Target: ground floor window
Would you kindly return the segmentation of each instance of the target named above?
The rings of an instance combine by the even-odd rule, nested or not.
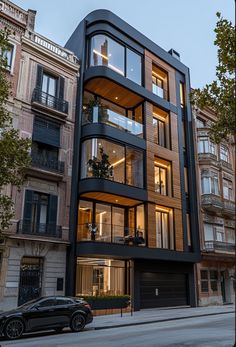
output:
[[[218,291],[218,279],[219,281],[218,275],[218,271],[216,270],[202,270],[200,271],[201,281],[201,292],[209,293],[209,287],[213,293]]]
[[[42,286],[43,261],[43,259],[38,257],[23,257],[21,262],[20,273],[19,289],[18,300],[18,305],[21,305],[26,302],[41,296]]]
[[[76,284],[76,296],[83,295],[121,295],[130,293],[130,273],[131,269],[129,261],[115,260],[111,259],[93,258],[87,258],[77,257]]]

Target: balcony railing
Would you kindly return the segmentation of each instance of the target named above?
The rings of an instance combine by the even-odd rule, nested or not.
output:
[[[84,241],[103,242],[121,244],[125,245],[140,246],[145,246],[145,234],[144,230],[140,229],[135,230],[132,228],[125,227],[120,225],[114,225],[103,223],[99,223],[95,224],[91,223],[84,224],[80,224],[78,230],[78,241]]]
[[[223,252],[227,252],[234,253],[235,251],[235,244],[231,243],[224,242],[218,241],[205,241],[205,250],[208,252],[216,252],[218,251]]]
[[[204,160],[208,160],[217,161],[217,156],[215,154],[209,153],[198,153],[198,159],[199,161]]]
[[[32,152],[31,155],[31,163],[33,167],[36,167],[44,170],[54,172],[63,175],[64,171],[64,162],[53,159],[42,157],[44,156],[40,155],[37,153]]]
[[[168,91],[165,89],[158,86],[154,83],[152,83],[152,92],[158,96],[166,100],[168,99]]]
[[[41,236],[46,237],[62,238],[62,227],[57,225],[48,223],[46,224],[38,223],[34,223],[27,221],[22,220],[18,222],[17,229],[17,233],[20,234],[24,234],[33,235],[39,237]]]
[[[51,95],[44,92],[41,89],[35,88],[33,92],[32,98],[32,102],[36,102],[40,104],[45,106],[63,113],[68,114],[68,102],[64,100]]]
[[[201,197],[201,201],[202,207],[203,207],[209,210],[213,211],[217,211],[222,210],[223,206],[223,202],[222,202],[220,197],[216,195],[212,194],[203,194]]]
[[[142,124],[131,119],[111,110],[108,108],[100,106],[94,106],[92,109],[83,113],[83,124],[100,123],[106,124],[122,130],[137,136],[142,137],[143,137],[143,124]]]
[[[7,1],[3,0],[1,0],[0,3],[0,12],[1,12],[14,19],[24,25],[28,24],[27,23],[27,12],[23,10],[16,5]]]
[[[233,201],[225,200],[223,204],[223,212],[230,214],[235,215],[235,202]]]
[[[221,166],[224,168],[232,169],[232,164],[226,161],[222,160],[221,161]]]

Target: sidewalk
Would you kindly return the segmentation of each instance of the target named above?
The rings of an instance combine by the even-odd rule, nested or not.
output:
[[[140,311],[134,312],[132,317],[130,313],[124,313],[122,318],[120,314],[109,315],[103,316],[95,316],[93,322],[87,326],[88,330],[92,329],[97,330],[125,326],[146,324],[164,321],[167,321],[179,319],[192,318],[202,316],[222,314],[231,313],[235,313],[235,306],[233,305],[212,306],[204,307],[196,307],[166,308],[144,309]]]

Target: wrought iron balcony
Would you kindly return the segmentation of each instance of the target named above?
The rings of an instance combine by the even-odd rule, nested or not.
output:
[[[24,234],[33,235],[38,237],[42,236],[43,237],[47,237],[62,238],[62,227],[57,225],[48,223],[44,224],[40,223],[33,223],[29,221],[21,220],[18,222],[17,229],[17,233],[20,234]]]
[[[224,242],[218,241],[205,241],[205,251],[210,252],[218,252],[235,253],[235,244],[231,243]]]
[[[68,102],[64,100],[51,95],[44,92],[41,89],[35,88],[33,92],[32,98],[32,102],[34,102],[39,103],[39,104],[50,108],[63,113],[68,114]]]
[[[223,208],[223,202],[222,202],[220,197],[216,195],[212,194],[203,194],[201,197],[201,201],[202,207],[210,211],[216,211],[214,212],[221,211]]]
[[[64,162],[53,159],[42,157],[44,156],[40,155],[37,153],[32,152],[31,155],[31,162],[33,167],[36,167],[41,169],[44,170],[57,173],[58,174],[63,175],[64,171]]]

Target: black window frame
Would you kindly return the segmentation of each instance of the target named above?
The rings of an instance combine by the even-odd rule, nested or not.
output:
[[[155,141],[153,142],[160,146],[166,148],[167,148],[166,133],[167,135],[166,126],[167,126],[165,121],[160,120],[158,117],[154,116],[152,116],[153,118],[153,123],[154,123],[154,119],[157,123],[157,135],[156,133],[157,137],[157,142]],[[158,123],[162,123],[163,124],[164,132],[164,144],[163,146],[160,142],[160,124]],[[153,130],[154,128],[154,124],[153,125]]]

